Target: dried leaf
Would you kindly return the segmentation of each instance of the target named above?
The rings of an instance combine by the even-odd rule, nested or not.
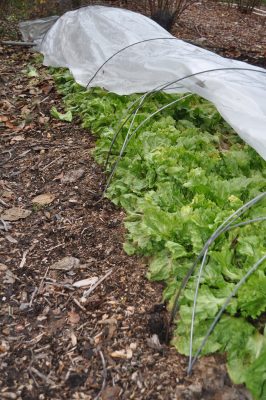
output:
[[[6,127],[14,131],[18,131],[19,129],[20,128],[9,121],[6,121],[5,123]]]
[[[16,220],[27,218],[31,213],[31,211],[26,209],[23,209],[18,207],[14,207],[9,209],[8,209],[3,212],[0,217],[0,219],[2,219],[6,221],[18,221]]]
[[[72,170],[65,173],[61,179],[61,182],[64,183],[73,183],[75,182],[83,176],[85,172],[83,169],[78,169],[76,170]]]
[[[73,347],[77,345],[77,338],[74,332],[72,331],[70,332],[70,336],[71,342]]]
[[[162,345],[161,345],[157,334],[153,334],[152,337],[151,337],[147,339],[147,343],[148,347],[149,347],[153,349],[158,351],[159,349],[159,352],[162,348]]]
[[[51,269],[60,270],[69,271],[74,268],[79,266],[80,262],[80,260],[74,257],[68,256],[67,256],[53,264],[50,268]]]
[[[40,116],[39,118],[39,122],[40,124],[44,124],[49,123],[47,122],[51,119],[48,117],[44,116]]]
[[[0,122],[4,122],[8,121],[8,117],[3,115],[0,115]]]
[[[90,286],[94,284],[98,281],[99,278],[97,277],[92,277],[90,278],[84,279],[76,282],[72,285],[77,288],[88,286]]]
[[[0,353],[6,353],[10,348],[10,347],[7,341],[3,340],[2,341],[0,344]]]
[[[0,273],[5,271],[9,269],[8,268],[5,264],[1,263],[0,264]]]
[[[35,204],[41,205],[45,205],[49,204],[53,202],[55,198],[55,195],[50,193],[46,193],[39,195],[33,198],[32,201]]]
[[[72,310],[68,312],[68,320],[70,324],[76,324],[80,321],[80,317],[78,313],[77,313],[73,310]]]
[[[13,274],[13,272],[9,270],[6,270],[5,275],[3,279],[3,282],[6,284],[13,284],[15,282],[16,278],[17,278],[15,274]]]
[[[120,387],[116,385],[117,386],[110,387],[112,386],[107,386],[102,393],[102,397],[101,395],[102,400],[115,400],[119,398],[120,391],[121,391]]]

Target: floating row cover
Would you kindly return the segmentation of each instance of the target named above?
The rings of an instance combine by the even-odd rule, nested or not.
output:
[[[38,49],[44,56],[44,65],[69,68],[77,82],[83,86],[100,87],[121,95],[151,91],[161,85],[175,81],[189,75],[203,71],[224,68],[247,68],[253,71],[234,70],[212,71],[189,77],[165,89],[172,93],[193,92],[212,102],[224,118],[244,140],[251,146],[266,160],[266,69],[255,67],[246,63],[224,58],[211,52],[177,39],[152,20],[140,14],[122,9],[99,6],[88,6],[75,11],[68,12],[58,19],[45,35]],[[136,44],[115,55],[113,55],[131,44]],[[157,39],[141,43],[137,43],[148,39]]]

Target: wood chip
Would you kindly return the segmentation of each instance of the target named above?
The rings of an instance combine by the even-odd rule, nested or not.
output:
[[[113,358],[127,359],[131,359],[133,355],[133,353],[131,349],[129,348],[125,350],[118,350],[111,353],[110,356]]]
[[[94,284],[98,281],[99,278],[97,277],[93,277],[85,279],[73,283],[73,286],[77,288],[90,286]]]

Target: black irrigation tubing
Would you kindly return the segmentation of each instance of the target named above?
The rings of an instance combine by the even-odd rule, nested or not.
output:
[[[153,93],[167,89],[172,85],[182,81],[188,78],[208,73],[220,71],[246,71],[255,72],[259,73],[266,74],[266,72],[258,69],[253,68],[231,67],[226,67],[222,68],[217,68],[201,71],[187,75],[183,77],[165,84],[160,85],[146,93],[139,98],[140,102],[143,99],[142,103],[133,109],[131,113],[123,123],[120,127],[118,131],[115,135],[116,139],[125,124],[136,111],[138,111],[143,104],[146,98]],[[117,158],[117,162],[115,162],[113,167],[109,175],[109,177],[114,175],[115,171],[120,160],[123,154]],[[103,194],[103,196],[106,191],[108,187],[106,184]],[[128,140],[125,147],[123,143],[124,149],[125,149],[132,136]],[[108,156],[109,157],[111,151],[111,147],[110,147],[109,151]],[[110,177],[108,180],[108,184],[110,184]],[[114,144],[113,140],[111,146]],[[134,105],[136,101],[132,104]]]
[[[251,207],[259,201],[266,197],[266,192],[263,192],[245,204],[228,217],[215,231],[205,243],[202,250],[195,260],[192,266],[189,270],[186,275],[183,279],[175,296],[173,304],[173,307],[170,318],[170,324],[172,324],[174,320],[178,310],[179,305],[178,301],[183,290],[186,286],[196,267],[198,263],[203,256],[206,250],[222,233],[226,232],[233,222],[237,219],[243,214]]]
[[[241,279],[236,285],[234,289],[225,301],[222,307],[216,316],[214,320],[209,328],[198,349],[193,359],[191,360],[190,361],[188,369],[188,374],[191,374],[193,366],[197,360],[197,359],[206,343],[209,337],[220,319],[223,312],[224,312],[231,300],[235,295],[239,289],[246,281],[252,273],[256,271],[256,270],[259,266],[266,258],[266,254],[258,260],[248,271]]]
[[[174,37],[157,37],[155,38],[146,39],[136,42],[135,42],[120,49],[107,59],[104,62],[96,71],[86,86],[87,89],[91,83],[97,75],[108,62],[116,56],[129,48],[136,46],[140,44],[152,41],[163,40],[180,40]]]

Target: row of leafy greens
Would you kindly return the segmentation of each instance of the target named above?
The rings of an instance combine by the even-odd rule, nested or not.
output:
[[[111,182],[107,195],[114,203],[122,206],[127,212],[126,220],[127,236],[124,248],[127,253],[149,256],[151,260],[148,273],[150,279],[165,282],[164,299],[168,301],[171,308],[175,292],[208,238],[223,221],[242,205],[266,189],[266,170],[264,160],[237,136],[208,101],[193,95],[165,109],[145,123],[130,142]],[[245,383],[256,399],[266,399],[266,265],[264,261],[233,298],[203,349],[203,353],[221,352],[226,353],[229,374],[235,383]],[[207,264],[201,280],[197,304],[193,347],[196,351],[214,318],[227,297],[252,265],[266,253],[266,223],[262,221],[236,228],[220,236],[209,250]],[[105,162],[117,126],[130,104],[137,99],[137,95],[121,96],[98,89],[87,91],[76,83],[66,70],[52,70],[53,74],[64,99],[67,111],[80,116],[84,127],[90,129],[98,138],[94,154],[99,164]],[[189,281],[181,299],[173,343],[179,352],[187,355],[189,351],[189,338],[192,308],[197,272],[195,272]],[[136,116],[134,128],[151,114],[181,96],[162,93],[155,93],[148,97]],[[241,220],[248,220],[266,215],[266,198],[247,211]],[[130,122],[126,122],[113,148],[110,161],[115,161],[125,138]]]

